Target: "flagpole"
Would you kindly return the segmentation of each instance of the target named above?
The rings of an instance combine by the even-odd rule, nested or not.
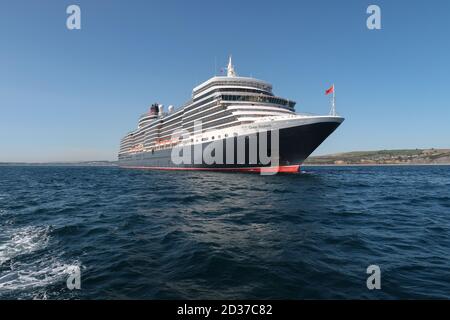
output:
[[[335,101],[335,87],[333,83],[333,89],[332,104],[332,116],[336,116]]]

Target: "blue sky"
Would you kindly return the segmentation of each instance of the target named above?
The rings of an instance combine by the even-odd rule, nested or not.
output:
[[[136,126],[138,117],[154,102],[179,106],[190,98],[191,89],[214,74],[215,59],[219,67],[225,66],[228,55],[232,52],[237,72],[241,75],[251,75],[271,82],[277,95],[297,101],[297,111],[324,113],[329,112],[329,101],[323,92],[332,82],[336,83],[337,109],[347,120],[315,153],[322,154],[345,151],[402,148],[450,147],[450,1],[366,1],[362,0],[330,1],[193,0],[189,1],[99,1],[10,1],[0,0],[0,161],[51,161],[115,159],[120,138]],[[66,28],[66,7],[71,4],[80,5],[82,13],[82,30],[71,31]],[[382,14],[382,30],[369,31],[366,26],[366,10],[369,4],[379,4]]]

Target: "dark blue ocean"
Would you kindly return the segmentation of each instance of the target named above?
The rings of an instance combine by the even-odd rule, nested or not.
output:
[[[110,167],[0,167],[0,299],[7,299],[331,299],[345,299],[450,298],[450,166],[390,166],[386,167],[305,167],[302,174],[269,176],[229,173],[136,171]],[[366,285],[368,265],[379,265],[381,272],[381,290],[369,290]],[[66,282],[73,268],[79,268],[81,289],[68,290]]]

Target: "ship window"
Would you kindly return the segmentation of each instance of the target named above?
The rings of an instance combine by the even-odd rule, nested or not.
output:
[[[216,137],[212,136],[212,140],[216,139],[214,138]]]
[[[281,106],[287,106],[288,108],[292,108],[295,106],[295,102],[292,102],[285,99],[277,98],[270,96],[266,95],[256,96],[248,96],[226,95],[222,95],[222,99],[225,100],[234,101],[238,100],[238,101],[259,102],[277,104]]]

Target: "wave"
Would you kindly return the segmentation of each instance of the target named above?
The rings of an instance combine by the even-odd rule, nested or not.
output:
[[[0,244],[0,297],[5,294],[10,294],[18,290],[25,290],[39,288],[44,288],[50,285],[60,282],[64,285],[64,282],[73,271],[74,267],[80,267],[80,263],[76,261],[70,264],[62,262],[55,253],[48,249],[50,237],[51,226],[29,226],[21,228],[8,230],[1,238],[7,238],[6,242]],[[42,294],[33,292],[33,299],[46,299],[47,295],[45,291]],[[36,254],[39,250],[43,250],[43,254]]]
[[[63,283],[72,272],[73,269],[81,265],[77,262],[70,264],[62,263],[62,262],[53,257],[48,256],[39,260],[28,263],[22,263],[14,265],[9,271],[3,273],[0,277],[0,293],[7,291],[18,290],[25,290],[34,288],[45,287],[59,282]],[[39,299],[45,299],[45,295],[44,297],[39,297]]]
[[[0,266],[14,258],[21,255],[25,254],[29,254],[38,250],[46,247],[49,239],[49,235],[50,227],[46,226],[30,226],[14,230],[10,230],[5,236],[11,238],[1,245],[0,243]]]

